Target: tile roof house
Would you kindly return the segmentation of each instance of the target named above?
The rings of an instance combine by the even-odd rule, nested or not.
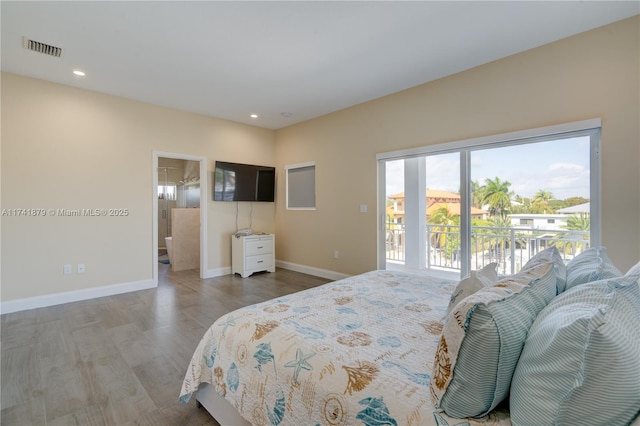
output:
[[[427,189],[426,194],[427,220],[437,209],[446,208],[451,215],[460,215],[460,195],[449,191]],[[391,214],[397,223],[402,223],[404,216],[404,204],[405,194],[403,192],[388,196],[388,199],[393,201],[393,205],[387,209],[387,214]],[[480,218],[485,219],[488,215],[488,211],[471,206],[471,216],[474,218]]]

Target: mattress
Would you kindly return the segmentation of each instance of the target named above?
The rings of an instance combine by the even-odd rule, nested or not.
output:
[[[452,419],[433,407],[429,390],[430,377],[445,313],[455,282],[395,271],[373,271],[240,309],[221,317],[208,329],[195,351],[187,370],[180,394],[181,401],[187,402],[202,383],[208,383],[237,410],[244,419],[255,425],[452,425],[511,424],[507,410],[496,410],[480,419]]]

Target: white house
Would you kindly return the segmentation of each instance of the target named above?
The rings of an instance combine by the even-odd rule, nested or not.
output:
[[[562,214],[536,214],[526,213],[524,214],[513,214],[509,215],[513,227],[520,228],[527,228],[549,230],[562,230],[566,229],[567,220],[570,215]]]

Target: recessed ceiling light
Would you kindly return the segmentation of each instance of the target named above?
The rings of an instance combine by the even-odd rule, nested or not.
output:
[[[252,114],[249,116],[253,119],[257,119],[258,117],[258,115],[256,114]]]
[[[85,72],[78,70],[74,70],[73,73],[74,75],[79,76],[84,76],[86,75]]]
[[[292,116],[293,114],[290,112],[282,112],[281,115],[282,117],[287,118]]]

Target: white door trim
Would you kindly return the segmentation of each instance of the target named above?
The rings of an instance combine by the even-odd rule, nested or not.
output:
[[[153,151],[152,165],[153,183],[152,197],[153,217],[152,243],[153,255],[152,259],[153,263],[153,282],[158,286],[158,205],[157,201],[158,197],[157,191],[158,185],[158,161],[159,157],[196,161],[200,163],[200,278],[206,278],[208,253],[207,224],[207,218],[208,170],[208,161],[206,157],[177,153],[158,151]]]

